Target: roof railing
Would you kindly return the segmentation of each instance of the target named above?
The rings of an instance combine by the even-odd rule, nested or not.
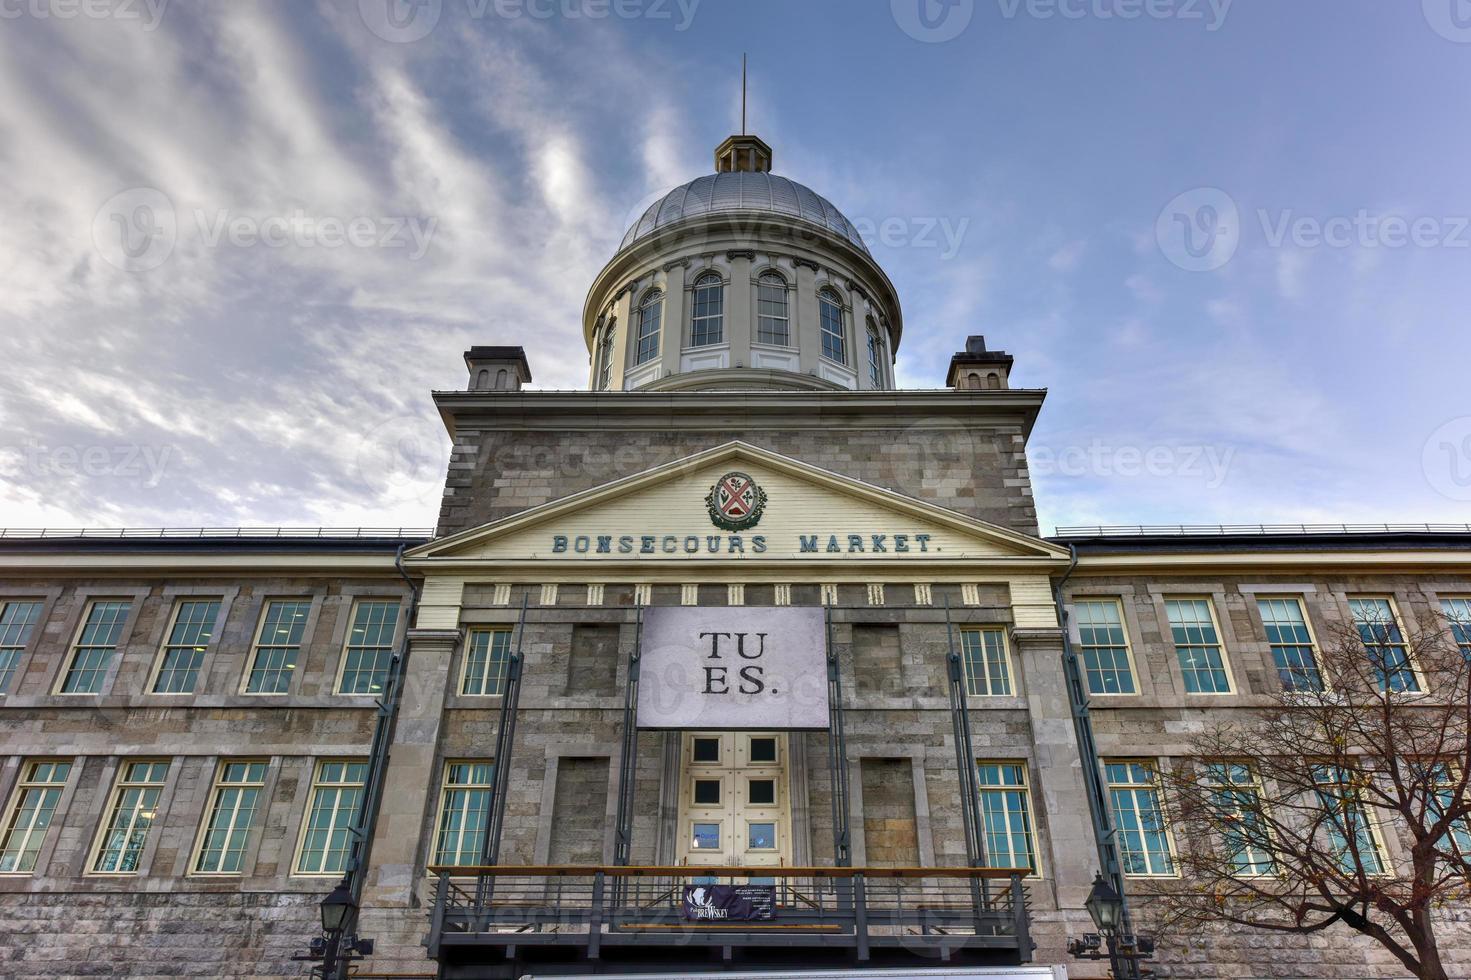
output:
[[[229,540],[315,540],[428,539],[435,535],[431,529],[411,528],[208,527],[189,528],[0,528],[0,540],[104,539],[127,540],[152,539],[186,540],[190,539]]]
[[[1057,527],[1053,534],[1057,538],[1204,536],[1341,535],[1370,534],[1450,534],[1471,533],[1471,524],[1426,524],[1280,524],[1202,525],[1139,525],[1076,527]]]

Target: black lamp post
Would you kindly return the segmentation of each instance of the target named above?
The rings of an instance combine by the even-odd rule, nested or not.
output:
[[[355,916],[357,909],[348,878],[344,878],[320,903],[321,923],[324,935],[312,940],[306,953],[294,955],[293,960],[318,963],[312,973],[328,980],[346,975],[346,969],[354,959],[372,954],[374,947],[373,939],[359,939],[346,931],[355,926]]]
[[[1091,892],[1084,904],[1099,933],[1068,941],[1068,952],[1077,959],[1100,960],[1106,955],[1110,962],[1112,976],[1120,980],[1146,980],[1154,974],[1141,970],[1140,962],[1153,957],[1154,943],[1150,937],[1121,934],[1124,921],[1125,904],[1123,896],[1098,872]]]

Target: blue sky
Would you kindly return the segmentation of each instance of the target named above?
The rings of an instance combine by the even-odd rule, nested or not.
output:
[[[750,127],[774,145],[778,171],[816,188],[877,237],[871,247],[899,288],[907,325],[897,373],[904,387],[938,387],[949,355],[973,332],[1017,356],[1014,384],[1051,390],[1031,451],[1042,524],[1457,521],[1471,513],[1471,397],[1466,380],[1471,302],[1471,126],[1471,3],[1466,0],[424,0],[297,2],[127,0],[83,10],[69,0],[6,0],[0,8],[0,418],[0,526],[432,525],[448,447],[427,392],[463,385],[462,351],[472,343],[524,343],[539,387],[586,386],[578,319],[587,286],[650,196],[711,169],[711,149],[738,126],[740,52],[751,53]]]

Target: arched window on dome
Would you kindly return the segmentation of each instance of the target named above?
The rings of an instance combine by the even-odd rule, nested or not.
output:
[[[976,372],[971,372],[967,375],[965,387],[969,389],[978,389],[982,388],[980,374]]]
[[[510,386],[509,372],[505,369],[500,369],[497,373],[495,387],[498,390],[507,390]]]
[[[819,294],[821,350],[823,356],[838,363],[846,365],[846,340],[845,317],[842,300],[834,290],[824,288]]]
[[[1001,383],[999,374],[992,372],[987,374],[987,389],[1000,389]]]
[[[598,365],[597,390],[609,390],[612,378],[612,366],[617,319],[612,317],[603,325],[598,340]]]
[[[711,272],[700,276],[694,283],[693,292],[691,332],[689,346],[693,348],[720,344],[723,340],[724,282],[718,274]]]
[[[788,284],[782,276],[769,271],[758,278],[757,301],[758,317],[756,342],[785,347],[790,345],[790,321],[788,301]]]
[[[885,374],[883,363],[884,359],[884,346],[878,325],[870,316],[867,320],[867,346],[868,364],[871,387],[875,389],[882,389],[886,387],[884,382]]]
[[[663,299],[662,292],[652,289],[644,298],[640,306],[635,363],[641,365],[656,358],[659,354]]]

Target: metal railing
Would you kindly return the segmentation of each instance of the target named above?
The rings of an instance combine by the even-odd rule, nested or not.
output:
[[[1203,525],[1159,525],[1055,527],[1054,538],[1172,536],[1232,536],[1393,534],[1471,533],[1471,524],[1269,524]]]
[[[1006,868],[560,867],[534,866],[429,867],[436,878],[428,945],[430,957],[457,956],[491,947],[572,946],[589,959],[598,959],[607,947],[847,947],[865,962],[874,948],[947,958],[965,950],[1007,954],[1021,963],[1030,960],[1032,948],[1024,870]],[[771,919],[753,921],[689,920],[685,917],[684,887],[712,883],[766,884],[773,889],[775,905]],[[990,881],[1006,882],[1001,887],[984,887]]]
[[[0,540],[103,539],[237,539],[260,540],[285,539],[314,540],[409,539],[432,538],[434,533],[431,529],[413,528],[207,527],[192,528],[0,528]]]

